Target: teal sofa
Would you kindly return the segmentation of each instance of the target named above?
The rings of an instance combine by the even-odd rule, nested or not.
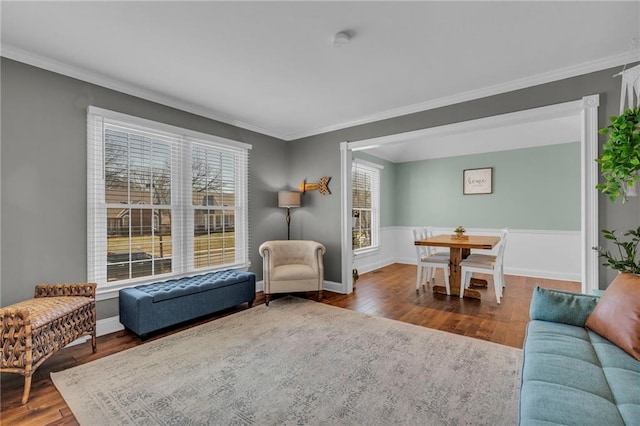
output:
[[[612,343],[584,327],[586,319],[596,306],[598,298],[594,296],[536,288],[532,300],[530,313],[531,317],[525,338],[519,413],[519,424],[524,426],[533,425],[572,425],[589,426],[640,425],[640,362]]]

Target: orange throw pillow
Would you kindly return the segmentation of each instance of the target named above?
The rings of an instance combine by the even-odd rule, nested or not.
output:
[[[594,310],[586,320],[586,327],[612,342],[635,358],[640,361],[640,276],[625,272],[618,275],[605,291],[601,297]]]

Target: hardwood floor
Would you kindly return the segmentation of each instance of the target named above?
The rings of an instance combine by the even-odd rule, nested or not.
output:
[[[430,288],[415,292],[416,267],[412,265],[395,264],[376,271],[361,275],[354,293],[345,295],[325,291],[322,303],[356,311],[516,347],[522,347],[532,291],[536,285],[548,288],[580,292],[580,283],[514,276],[508,276],[501,305],[496,303],[491,281],[488,288],[478,289],[482,294],[482,300],[467,299],[433,294]],[[49,374],[97,359],[144,343],[136,336],[124,330],[98,338],[98,353],[93,355],[89,344],[83,344],[63,349],[42,365],[34,374],[30,400],[24,406],[20,404],[24,380],[21,376],[13,374],[0,375],[1,384],[0,425],[74,425],[78,424],[70,410],[50,380]],[[241,307],[222,312],[166,331],[149,339],[154,340],[192,326],[219,318],[247,308]],[[264,304],[264,296],[259,292],[255,305]],[[442,275],[438,275],[435,282],[442,284]]]

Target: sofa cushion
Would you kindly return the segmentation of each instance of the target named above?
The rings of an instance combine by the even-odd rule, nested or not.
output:
[[[635,360],[619,347],[595,333],[589,330],[589,337],[591,340],[595,351],[600,361],[615,401],[622,416],[627,424],[632,424],[637,423],[640,419],[640,362]]]
[[[580,327],[584,327],[586,319],[596,306],[598,299],[597,297],[574,293],[535,287],[533,294],[530,309],[530,316],[532,320],[541,320],[572,325]]]
[[[248,280],[250,275],[241,271],[231,270],[225,270],[196,276],[186,277],[151,284],[136,286],[136,289],[148,294],[152,297],[154,303],[166,300],[172,299],[227,286],[233,285]]]
[[[624,425],[623,420],[604,372],[601,367],[599,357],[591,343],[589,333],[583,328],[560,323],[532,320],[528,325],[524,353],[524,359],[520,405],[520,425],[583,424]]]
[[[593,312],[587,317],[586,327],[594,331],[617,345],[640,362],[640,277],[630,273],[620,273],[605,291]]]
[[[521,392],[520,411],[520,426],[543,425],[573,425],[577,426],[590,425],[624,426],[625,424],[616,406],[613,402],[599,397],[595,395],[559,385],[543,382],[529,381],[523,383]]]

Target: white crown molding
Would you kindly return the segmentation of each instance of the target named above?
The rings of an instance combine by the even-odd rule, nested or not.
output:
[[[290,141],[355,126],[474,100],[581,75],[633,62],[640,61],[640,53],[631,56],[627,53],[619,54],[575,65],[536,75],[429,101],[376,113],[357,119],[297,133],[288,133],[273,129],[268,129],[225,116],[208,108],[165,95],[142,87],[112,78],[95,71],[63,63],[54,59],[35,54],[6,44],[0,44],[0,56],[94,84],[174,108],[286,141]]]
[[[362,140],[349,143],[349,148],[355,151],[362,150],[389,144],[400,143],[419,138],[440,137],[495,128],[497,127],[538,121],[553,118],[574,116],[578,117],[585,104],[584,100],[567,102],[487,117],[438,126]],[[597,95],[591,95],[588,99],[598,105]]]
[[[172,97],[132,84],[117,80],[95,71],[63,63],[54,59],[31,53],[3,43],[0,47],[0,56],[80,80],[103,87],[167,106],[198,115],[248,130],[283,140],[288,136],[278,131],[273,131],[238,120],[230,118],[210,109]]]
[[[420,112],[496,95],[586,74],[629,63],[640,61],[640,53],[631,56],[627,53],[623,53],[551,71],[475,90],[464,92],[454,95],[386,111],[363,117],[359,119],[294,134],[288,134],[286,140],[294,140],[355,126]]]

